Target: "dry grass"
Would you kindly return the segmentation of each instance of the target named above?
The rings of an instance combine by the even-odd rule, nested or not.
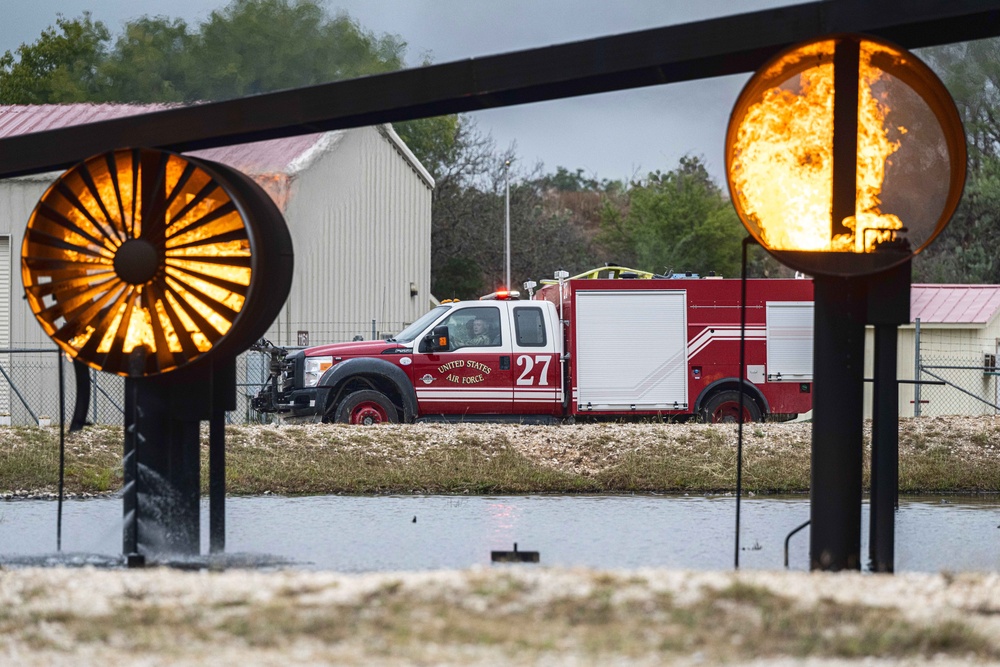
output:
[[[735,477],[736,428],[732,425],[607,423],[557,426],[477,425],[390,425],[368,428],[333,425],[283,426],[232,426],[227,429],[227,487],[233,494],[424,493],[603,493],[648,492],[704,493],[732,491]],[[1000,417],[948,417],[901,420],[900,427],[900,490],[904,493],[1000,493]],[[809,490],[811,424],[755,424],[744,427],[744,489],[757,493],[797,493]],[[58,466],[56,429],[0,428],[0,493],[54,493]],[[100,493],[117,490],[121,483],[121,428],[98,425],[67,437],[66,488],[71,493]]]
[[[914,665],[952,659],[979,665],[1000,660],[1000,579],[990,575],[878,577],[847,575],[646,571],[628,573],[581,570],[498,568],[452,572],[352,575],[292,572],[179,573],[166,571],[126,572],[27,570],[0,573],[0,653],[22,664],[129,664],[138,654],[157,658],[152,664],[298,664],[393,665],[542,664],[662,664],[677,661],[707,664],[868,658]]]

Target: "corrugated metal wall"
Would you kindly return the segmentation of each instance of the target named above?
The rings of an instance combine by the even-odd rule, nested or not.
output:
[[[988,375],[977,369],[983,362],[983,355],[1000,351],[1000,317],[995,317],[985,326],[966,324],[923,324],[920,335],[921,359],[924,366],[954,366],[954,369],[934,369],[933,372],[981,399],[963,393],[952,386],[922,385],[921,392],[921,416],[996,414],[996,410],[983,401],[996,402],[1000,397],[1000,378]],[[913,380],[915,376],[915,327],[911,324],[898,328],[897,377],[901,380]],[[915,387],[911,384],[899,384],[899,415],[904,418],[914,416]],[[865,377],[870,378],[874,376],[874,329],[868,326],[866,337]],[[873,389],[872,383],[865,383],[865,419],[871,418]],[[923,373],[922,380],[934,380],[931,376]]]
[[[57,174],[49,174],[14,179],[0,180],[0,235],[10,235],[11,277],[9,294],[3,294],[4,298],[9,298],[10,310],[10,321],[9,340],[12,347],[54,347],[54,345],[41,329],[23,298],[23,286],[20,276],[20,249],[28,219],[38,201]]]
[[[364,128],[348,133],[334,148],[294,179],[286,216],[295,248],[295,278],[288,304],[271,331],[271,336],[285,345],[296,345],[296,331],[309,331],[309,344],[349,340],[356,334],[370,339],[373,319],[379,335],[395,332],[401,324],[414,320],[429,308],[430,273],[431,188],[399,153],[391,141],[375,128]]]
[[[35,206],[56,175],[48,174],[0,181],[0,235],[9,236],[9,252],[1,260],[9,278],[7,286],[0,294],[9,308],[9,326],[3,334],[5,349],[52,349],[51,353],[0,354],[0,362],[10,380],[0,377],[3,386],[0,413],[11,414],[15,424],[34,423],[29,417],[29,409],[37,416],[57,417],[58,413],[57,355],[54,351],[57,347],[46,335],[28,307],[23,295],[23,286],[20,275],[20,249],[28,219]]]
[[[11,287],[12,283],[11,239],[10,235],[2,234],[0,238],[0,349],[10,349],[10,307],[12,291]],[[0,415],[10,415],[10,390],[9,383],[0,381]],[[10,354],[0,354],[0,363],[6,369],[10,368]]]

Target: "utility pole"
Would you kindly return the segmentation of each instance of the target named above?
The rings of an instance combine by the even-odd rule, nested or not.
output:
[[[511,287],[511,268],[510,255],[511,251],[510,230],[510,195],[509,174],[510,160],[506,160],[504,164],[505,176],[505,287],[509,290]]]

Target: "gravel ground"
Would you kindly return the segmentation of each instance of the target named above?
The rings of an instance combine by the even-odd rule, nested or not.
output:
[[[499,567],[452,571],[352,575],[291,571],[180,572],[171,570],[125,571],[38,569],[0,571],[0,663],[7,665],[242,665],[660,665],[758,664],[763,665],[1000,665],[1000,576],[992,574],[874,576],[858,574],[817,574],[774,572],[606,571]],[[936,643],[925,639],[940,635],[943,627],[951,633]],[[868,640],[868,625],[878,626],[874,643]]]

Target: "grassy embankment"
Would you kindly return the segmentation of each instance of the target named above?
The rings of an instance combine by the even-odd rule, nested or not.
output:
[[[296,426],[229,426],[227,438],[227,484],[229,492],[237,495],[278,494],[467,493],[471,494],[532,493],[716,493],[734,490],[736,429],[733,425],[667,424],[592,424],[565,426],[456,425],[407,425],[364,428],[324,425]],[[902,419],[900,427],[900,491],[904,493],[1000,493],[1000,417],[954,418]],[[744,490],[756,493],[797,493],[808,491],[810,468],[810,424],[755,424],[744,427]],[[0,493],[20,495],[55,492],[58,467],[58,430],[14,427],[0,429]],[[70,494],[115,492],[121,485],[121,428],[101,425],[67,437],[66,490]]]

